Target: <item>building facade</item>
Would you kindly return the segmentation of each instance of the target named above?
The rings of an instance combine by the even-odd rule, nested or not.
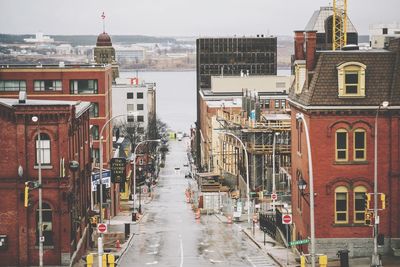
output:
[[[72,101],[27,100],[21,103],[16,99],[0,99],[0,125],[2,137],[0,141],[0,152],[2,156],[0,160],[0,193],[2,197],[2,203],[0,207],[0,235],[6,236],[6,243],[0,250],[1,266],[21,266],[38,265],[39,258],[38,241],[38,189],[34,189],[29,192],[30,197],[28,207],[24,207],[24,192],[25,182],[32,181],[38,181],[39,171],[39,155],[41,155],[41,167],[43,203],[42,208],[43,212],[44,260],[44,265],[69,265],[76,250],[78,258],[82,254],[89,236],[88,215],[90,208],[90,180],[91,172],[89,120],[90,102]],[[32,120],[33,115],[38,118],[37,123]]]
[[[112,81],[113,81],[111,65],[97,64],[66,65],[62,62],[58,65],[0,65],[0,98],[17,98],[20,91],[26,92],[29,99],[59,100],[78,101],[86,101],[91,103],[90,116],[91,145],[94,167],[99,167],[100,151],[99,153],[100,132],[104,125],[112,116]],[[108,168],[108,163],[112,156],[112,127],[109,123],[106,127],[103,134],[103,158],[104,168]],[[115,214],[118,206],[118,190],[117,186],[112,186],[108,194],[112,200],[111,214]]]
[[[399,121],[400,99],[398,93],[400,89],[400,38],[391,42],[388,50],[316,51],[315,31],[311,31],[302,36],[300,32],[296,32],[295,47],[295,80],[289,94],[292,117],[292,204],[295,240],[310,237],[310,210],[308,188],[304,191],[299,190],[299,183],[309,185],[309,160],[312,155],[315,199],[315,220],[316,253],[326,254],[330,257],[336,257],[336,252],[340,249],[350,249],[350,256],[371,256],[373,247],[372,228],[366,224],[366,215],[369,211],[365,203],[365,196],[374,192],[374,142],[377,137],[378,193],[384,193],[388,201],[388,208],[379,211],[379,235],[385,242],[378,250],[388,252],[398,241],[400,236],[399,183]],[[307,151],[307,141],[304,129],[307,124],[311,147],[311,156]],[[295,119],[297,113],[304,114],[306,124]],[[389,101],[390,105],[388,109],[378,109],[383,101]],[[298,250],[307,251],[307,246],[298,246]],[[379,137],[374,135],[376,122]],[[305,52],[303,45],[305,38],[306,42]],[[379,199],[379,209],[383,205]]]
[[[112,76],[114,82],[116,80],[115,79],[119,77],[119,69],[116,60],[116,55],[115,50],[112,44],[111,38],[107,33],[103,32],[104,33],[99,34],[93,53],[94,57],[94,61],[98,64],[111,64],[112,66]]]

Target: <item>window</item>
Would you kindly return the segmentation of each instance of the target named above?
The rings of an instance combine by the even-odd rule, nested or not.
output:
[[[356,129],[354,132],[354,160],[356,161],[361,160],[359,161],[366,160],[366,134],[365,130],[361,129]]]
[[[129,113],[134,111],[134,104],[127,104],[127,112]]]
[[[98,117],[99,115],[99,108],[98,103],[91,103],[90,112],[90,117],[93,118]]]
[[[93,138],[93,140],[99,140],[99,126],[97,125],[92,125],[91,130],[91,134]]]
[[[338,97],[365,97],[365,73],[366,67],[364,64],[357,62],[347,62],[342,64],[337,67],[338,73]]]
[[[348,223],[348,192],[347,188],[343,186],[340,186],[335,189],[335,223]]]
[[[340,129],[336,131],[336,161],[347,161],[348,159],[348,154],[347,135],[347,131],[343,129]]]
[[[135,120],[134,121],[134,116],[127,116],[127,122],[134,122]]]
[[[44,241],[43,245],[48,246],[49,246],[53,245],[52,226],[52,210],[49,204],[44,202],[42,205],[42,221],[43,229],[42,233],[44,237]],[[37,209],[36,212],[37,229],[36,230],[36,245],[38,245],[39,237],[39,209]]]
[[[128,92],[127,95],[127,99],[133,99],[134,98],[134,94],[132,92]]]
[[[137,95],[137,99],[143,99],[143,92],[138,92]]]
[[[70,93],[73,94],[97,94],[98,92],[98,84],[97,80],[71,80],[70,83]]]
[[[137,104],[137,110],[139,111],[144,109],[144,105],[142,104]]]
[[[365,207],[366,209],[365,202],[365,195],[367,191],[366,187],[362,186],[358,186],[354,188],[354,222],[357,223],[364,223],[365,221]]]
[[[50,141],[50,137],[46,134],[41,132],[40,137],[40,142],[39,139],[39,134],[36,138],[36,149],[35,147],[36,153],[36,165],[40,164],[39,163],[39,158],[40,160],[41,158],[40,163],[46,165],[50,165],[51,161],[51,154]]]
[[[275,109],[279,109],[280,107],[280,100],[275,100]]]
[[[137,130],[138,133],[140,134],[144,134],[144,127],[138,127]]]
[[[26,91],[26,81],[22,80],[0,80],[0,91]]]
[[[286,101],[285,100],[281,100],[281,105],[282,109],[285,109],[286,107]]]
[[[61,91],[62,89],[62,81],[60,80],[37,80],[35,81],[34,82],[34,91]]]
[[[297,143],[298,141],[297,148],[297,153],[300,154],[301,154],[302,148],[302,122],[300,121],[299,123],[299,120],[296,124],[297,128]]]
[[[269,109],[270,107],[270,100],[269,99],[265,99],[264,102],[264,107],[265,109]]]
[[[137,116],[137,121],[140,122],[144,122],[144,116]]]
[[[100,156],[100,152],[98,148],[92,148],[92,161],[96,163],[99,163]]]

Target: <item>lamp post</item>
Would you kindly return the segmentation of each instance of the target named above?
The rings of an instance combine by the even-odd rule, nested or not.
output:
[[[273,157],[272,161],[273,166],[272,171],[272,192],[275,193],[276,193],[276,189],[275,172],[275,150],[276,140],[276,136],[279,136],[280,133],[279,132],[275,132],[273,135]],[[275,215],[275,201],[273,201],[273,211]]]
[[[249,177],[249,165],[247,150],[245,146],[241,140],[235,135],[231,133],[226,132],[222,132],[225,134],[233,137],[237,140],[238,140],[242,147],[245,152],[246,166],[246,174],[247,192],[247,198],[248,216],[248,222],[249,228],[251,224],[250,217],[250,196]]]
[[[114,116],[105,122],[100,132],[100,142],[99,146],[100,162],[99,185],[100,183],[100,205],[99,209],[100,217],[100,223],[103,223],[103,216],[102,212],[103,202],[103,186],[102,181],[103,161],[103,132],[106,127],[110,122],[116,118],[120,117],[127,116],[135,115],[135,113],[128,113],[130,114],[126,114],[118,115]],[[99,259],[103,258],[102,257],[103,253],[103,243],[102,241],[103,237],[103,233],[101,233],[98,239],[98,251]],[[102,261],[100,260],[98,262],[98,267],[102,267]]]
[[[373,231],[374,243],[374,249],[373,254],[371,260],[371,266],[380,266],[380,262],[378,252],[378,246],[377,242],[378,230],[379,221],[378,210],[378,179],[377,170],[378,154],[377,149],[378,151],[378,129],[377,131],[378,125],[378,118],[381,107],[386,109],[389,105],[389,101],[383,101],[378,107],[376,112],[375,121],[375,126],[374,132],[375,136],[374,141],[374,219],[374,227]]]
[[[149,142],[159,142],[162,140],[158,139],[154,139],[156,140],[146,140],[139,142],[136,146],[134,150],[133,158],[134,164],[133,169],[133,207],[135,211],[136,190],[136,151],[139,146],[144,143]],[[139,211],[141,211],[141,203],[139,203]]]
[[[304,114],[302,113],[297,113],[296,115],[296,119],[303,122],[306,136],[307,143],[308,163],[309,168],[310,200],[310,233],[311,237],[310,244],[311,248],[310,251],[311,259],[311,263],[312,267],[315,267],[315,231],[314,210],[314,196],[313,177],[313,173],[312,160],[311,149],[309,133],[306,120],[305,121]]]
[[[43,234],[42,203],[42,185],[41,164],[42,158],[41,151],[41,139],[40,135],[39,118],[36,116],[34,116],[31,118],[33,122],[37,123],[37,130],[38,140],[37,147],[38,153],[37,157],[38,167],[38,182],[39,212],[39,242],[39,266],[42,267],[43,265]]]

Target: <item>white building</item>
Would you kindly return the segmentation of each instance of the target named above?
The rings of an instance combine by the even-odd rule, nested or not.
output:
[[[56,54],[59,55],[69,55],[73,54],[73,47],[69,44],[62,44],[56,47]]]
[[[117,46],[115,47],[116,53],[116,60],[119,62],[123,61],[136,62],[143,62],[145,59],[146,50],[142,47],[136,46]]]
[[[387,48],[388,44],[389,44],[390,40],[400,37],[400,23],[391,23],[389,24],[375,24],[370,26],[370,44],[372,48]]]
[[[155,92],[156,88],[154,83],[137,82],[136,78],[130,79],[117,78],[115,83],[112,87],[112,112],[113,116],[135,113],[135,116],[121,117],[120,121],[129,122],[138,122],[139,124],[138,133],[146,133],[148,129],[149,121],[151,122],[152,116],[155,116]]]
[[[42,32],[38,32],[37,34],[36,32],[36,37],[34,38],[28,38],[24,39],[25,42],[30,43],[50,43],[54,42],[54,39],[50,38],[49,36],[45,36]]]

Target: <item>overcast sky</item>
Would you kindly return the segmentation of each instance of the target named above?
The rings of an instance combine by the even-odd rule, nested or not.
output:
[[[329,5],[334,0],[64,0],[0,0],[0,33],[23,34],[30,34],[40,31],[46,34],[65,34],[69,35],[90,34],[99,34],[102,30],[101,14],[104,10],[106,17],[106,31],[112,35],[124,34],[133,35],[175,36],[208,36],[269,34],[274,35],[292,35],[294,30],[303,29],[314,11],[323,6]],[[348,0],[348,15],[360,34],[368,34],[369,24],[400,22],[400,0]]]

